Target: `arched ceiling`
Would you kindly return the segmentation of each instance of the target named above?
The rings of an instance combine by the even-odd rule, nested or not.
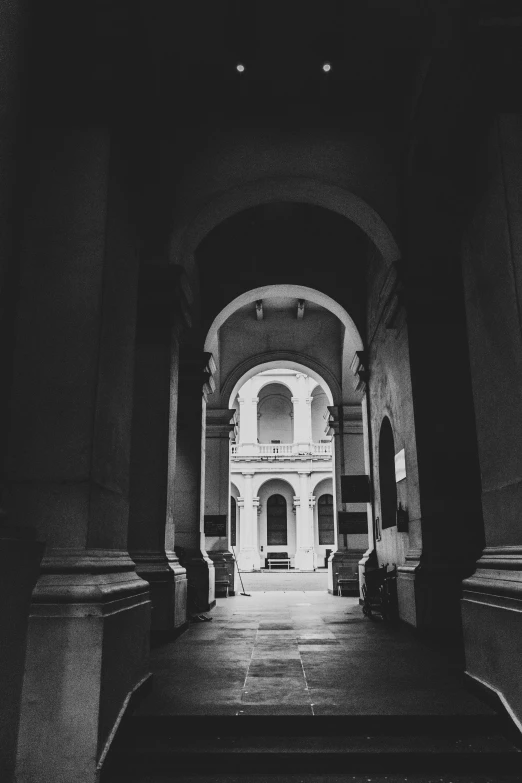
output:
[[[368,267],[369,243],[367,235],[353,222],[336,212],[309,204],[279,201],[274,203],[262,204],[240,212],[225,220],[214,228],[199,245],[196,255],[200,284],[201,315],[204,326],[207,330],[218,312],[226,308],[230,302],[249,290],[276,284],[292,284],[320,290],[334,299],[349,313],[361,334],[365,331],[366,276]]]
[[[209,330],[205,343],[205,351],[213,354],[218,366],[218,389],[209,402],[210,406],[229,405],[240,378],[244,381],[260,370],[260,363],[279,362],[278,367],[295,369],[292,363],[301,365],[333,398],[337,405],[342,401],[359,402],[359,396],[355,394],[350,366],[356,351],[362,350],[363,344],[355,323],[337,301],[320,292],[303,286],[291,285],[274,285],[251,290],[232,301],[218,314]],[[301,314],[298,302],[304,303]],[[258,311],[261,302],[262,316]]]

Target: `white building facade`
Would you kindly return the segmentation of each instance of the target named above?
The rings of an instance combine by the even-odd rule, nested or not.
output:
[[[294,370],[275,369],[262,372],[246,381],[239,390],[234,405],[237,412],[237,425],[230,449],[231,509],[231,544],[235,548],[240,570],[257,570],[266,566],[270,554],[286,553],[292,568],[308,571],[325,566],[328,555],[337,549],[337,535],[334,520],[333,455],[328,406],[332,404],[329,394],[310,376]]]

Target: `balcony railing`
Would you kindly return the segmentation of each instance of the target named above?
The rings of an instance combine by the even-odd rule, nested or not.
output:
[[[291,444],[287,443],[277,444],[272,443],[266,444],[231,444],[231,458],[235,461],[243,460],[286,459],[297,459],[305,457],[309,459],[330,459],[332,454],[332,443],[315,443],[312,442],[304,444]]]

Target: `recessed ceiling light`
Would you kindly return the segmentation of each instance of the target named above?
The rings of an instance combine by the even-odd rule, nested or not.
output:
[[[238,63],[236,66],[236,70],[240,73],[242,73],[245,71],[245,67],[242,63]]]
[[[326,73],[331,71],[331,63],[327,62],[325,62],[322,67],[323,71]]]

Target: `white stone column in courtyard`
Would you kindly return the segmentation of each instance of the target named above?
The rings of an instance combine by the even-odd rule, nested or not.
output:
[[[291,397],[294,408],[294,443],[298,452],[304,446],[308,446],[312,439],[311,410],[311,404],[312,398],[308,394],[307,378],[303,373],[298,373],[296,377],[298,385],[298,395]]]
[[[259,503],[259,498],[254,499],[253,492],[253,472],[248,473],[243,473],[244,480],[243,497],[239,499],[244,502],[237,505],[241,508],[240,517],[240,542],[241,546],[239,560],[241,570],[260,570],[260,559],[258,543],[257,527],[258,523],[257,516],[257,507]],[[258,502],[255,505],[254,500]]]
[[[314,546],[313,525],[313,515],[311,512],[309,499],[310,495],[309,487],[310,471],[298,471],[300,488],[299,495],[294,499],[297,511],[296,530],[296,545],[295,568],[305,570],[314,570],[316,558]]]
[[[248,446],[253,444],[257,445],[258,439],[258,433],[257,428],[258,424],[257,413],[257,406],[258,400],[257,396],[252,396],[251,383],[249,380],[242,389],[242,395],[238,399],[240,408],[239,431],[239,447],[241,452],[248,451]]]

